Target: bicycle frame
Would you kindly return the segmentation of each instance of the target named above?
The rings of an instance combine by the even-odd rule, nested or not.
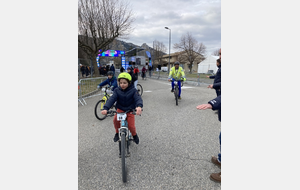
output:
[[[178,101],[179,89],[178,81],[183,81],[181,80],[176,80],[173,78],[172,77],[172,82],[174,82],[174,93],[176,104],[177,105],[178,105]]]
[[[122,171],[122,178],[123,182],[126,182],[127,180],[126,163],[125,159],[126,157],[130,157],[129,147],[131,139],[132,141],[133,139],[132,134],[128,128],[127,115],[127,113],[132,112],[134,112],[131,114],[135,115],[135,111],[133,110],[127,110],[129,111],[119,113],[119,112],[111,110],[111,112],[109,109],[108,114],[112,114],[111,117],[115,112],[117,115],[117,121],[120,121],[121,127],[117,130],[119,130],[119,148],[121,161]]]
[[[125,133],[126,137],[126,141],[131,140],[132,135],[131,134],[130,130],[128,128],[128,123],[126,119],[127,118],[127,114],[129,111],[120,113],[116,112],[117,114],[117,120],[120,121],[121,125],[122,126],[118,129],[119,131],[119,141],[121,141],[121,137],[122,133]]]
[[[103,93],[104,91],[104,95],[102,99],[103,100],[105,101],[106,104],[106,102],[110,97],[111,95],[107,93],[107,90],[110,89],[110,88],[106,86],[107,87],[102,88]],[[102,104],[101,109],[103,109],[102,105],[103,106]]]
[[[171,81],[175,82],[174,83],[174,88],[177,88],[179,91],[179,88],[178,81],[181,81],[182,83],[182,80],[178,80],[173,79]],[[175,91],[174,92],[175,94]]]

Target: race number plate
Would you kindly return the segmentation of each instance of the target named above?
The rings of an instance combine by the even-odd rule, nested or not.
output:
[[[117,119],[118,121],[125,120],[126,120],[127,114],[121,113],[117,113]]]

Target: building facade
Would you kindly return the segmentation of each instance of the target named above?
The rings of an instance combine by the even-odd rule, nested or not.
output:
[[[186,52],[177,52],[170,54],[170,68],[175,65],[173,64],[177,61],[179,62],[181,67],[186,71],[184,72],[188,72],[190,71],[189,67],[189,63],[186,59]],[[165,55],[163,55],[160,61],[160,63],[159,62],[157,59],[155,62],[156,65],[161,64],[163,67],[168,66],[169,60],[169,54]],[[193,64],[192,65],[192,72],[197,72],[198,70],[198,64],[205,58],[201,55],[199,55],[195,60]]]

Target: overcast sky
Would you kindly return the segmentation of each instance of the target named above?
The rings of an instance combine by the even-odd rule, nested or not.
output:
[[[164,43],[167,48],[167,54],[169,51],[169,30],[164,28],[168,26],[171,30],[171,53],[176,51],[172,48],[174,43],[179,43],[181,36],[189,32],[196,38],[198,42],[202,42],[207,48],[207,55],[210,55],[212,52],[221,47],[221,0],[141,0],[130,0],[131,7],[135,15],[136,20],[133,24],[134,29],[129,38],[123,41],[135,43],[133,44],[140,45],[147,43],[151,48],[153,45],[153,41],[157,40]]]

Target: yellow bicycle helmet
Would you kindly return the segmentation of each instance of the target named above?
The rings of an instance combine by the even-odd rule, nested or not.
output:
[[[120,79],[127,79],[130,83],[132,79],[131,75],[125,72],[121,72],[123,73],[120,73],[118,77],[118,81],[120,81]]]

